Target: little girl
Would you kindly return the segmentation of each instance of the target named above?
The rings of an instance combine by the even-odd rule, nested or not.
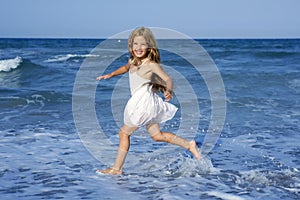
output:
[[[160,56],[154,36],[150,29],[142,27],[134,30],[131,34],[128,40],[128,47],[130,54],[130,58],[128,63],[113,72],[109,74],[97,77],[97,80],[106,79],[125,73],[129,71],[129,76],[131,96],[125,108],[124,115],[124,125],[119,132],[119,144],[117,156],[113,167],[103,170],[97,170],[97,172],[108,174],[121,174],[123,165],[130,145],[130,135],[140,127],[145,125],[147,130],[154,141],[165,142],[177,145],[189,150],[193,154],[195,158],[199,160],[200,156],[198,152],[198,148],[195,141],[193,140],[189,142],[182,138],[172,133],[166,132],[161,132],[159,124],[171,119],[175,115],[177,108],[168,102],[172,97],[172,80],[164,71],[160,65]],[[163,92],[166,102],[156,93],[158,92]]]

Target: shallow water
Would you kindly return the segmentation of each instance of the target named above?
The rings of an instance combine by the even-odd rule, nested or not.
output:
[[[106,150],[102,162],[96,159],[85,147],[76,130],[72,111],[72,95],[75,78],[79,68],[86,58],[103,59],[100,54],[90,54],[91,50],[102,40],[94,40],[0,39],[0,65],[12,68],[8,71],[1,68],[0,75],[0,141],[0,189],[1,199],[143,199],[298,199],[300,190],[299,160],[300,150],[299,122],[300,118],[299,98],[300,90],[300,40],[202,40],[198,41],[208,52],[218,67],[225,85],[227,109],[225,125],[214,149],[200,161],[190,158],[189,153],[182,149],[169,145],[153,142],[143,128],[132,136],[132,145],[124,167],[124,174],[120,176],[97,175],[95,169],[106,167],[114,161],[115,154],[111,153],[110,148],[116,148],[118,141],[117,131],[121,121],[122,111],[118,111],[129,96],[128,87],[122,82],[127,80],[126,75],[120,79],[114,79],[98,84],[95,105],[100,125],[111,143],[109,147],[100,142],[92,145],[100,150]],[[187,112],[182,116],[178,115],[172,120],[164,124],[164,129],[176,132],[182,119],[191,124],[185,132],[197,132],[196,135],[182,135],[190,139],[195,138],[200,147],[207,131],[211,112],[209,95],[204,82],[195,75],[187,62],[168,52],[162,51],[163,63],[172,66],[190,80],[191,84],[195,88],[195,94],[198,99],[201,116],[199,124],[195,125],[193,121],[197,116],[192,112],[195,108],[187,106]],[[108,71],[126,62],[129,55],[125,54],[110,67]],[[189,97],[181,101],[179,95],[172,102],[178,106],[189,105]],[[86,132],[98,142],[97,130],[93,133]],[[174,47],[180,45],[182,41],[174,41]],[[110,105],[116,105],[117,109],[112,111]],[[121,86],[114,91],[115,84]],[[175,85],[175,89],[179,90],[180,85]]]

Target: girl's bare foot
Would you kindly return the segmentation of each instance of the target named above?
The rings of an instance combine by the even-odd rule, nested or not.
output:
[[[196,142],[193,140],[189,142],[190,145],[188,150],[190,151],[197,160],[200,160],[201,158],[201,156],[200,156],[198,148]]]
[[[96,170],[97,173],[107,174],[114,175],[118,175],[122,174],[122,170],[118,170],[113,168],[109,168],[105,170]]]

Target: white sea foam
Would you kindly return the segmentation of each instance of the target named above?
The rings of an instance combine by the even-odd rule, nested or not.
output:
[[[62,62],[66,61],[70,59],[77,58],[90,58],[97,57],[100,55],[90,54],[68,54],[64,55],[59,55],[55,56],[52,58],[45,60],[45,62]]]
[[[22,58],[18,56],[17,57],[12,59],[8,59],[0,60],[0,72],[5,71],[3,72],[7,72],[17,68],[22,62]]]
[[[244,198],[231,194],[218,191],[211,191],[206,193],[210,196],[212,196],[217,197],[224,200],[243,200]]]

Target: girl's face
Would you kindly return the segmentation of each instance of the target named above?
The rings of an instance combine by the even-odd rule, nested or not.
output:
[[[142,59],[147,56],[148,46],[146,41],[144,37],[142,36],[136,36],[133,41],[132,48],[135,56],[141,59]]]

